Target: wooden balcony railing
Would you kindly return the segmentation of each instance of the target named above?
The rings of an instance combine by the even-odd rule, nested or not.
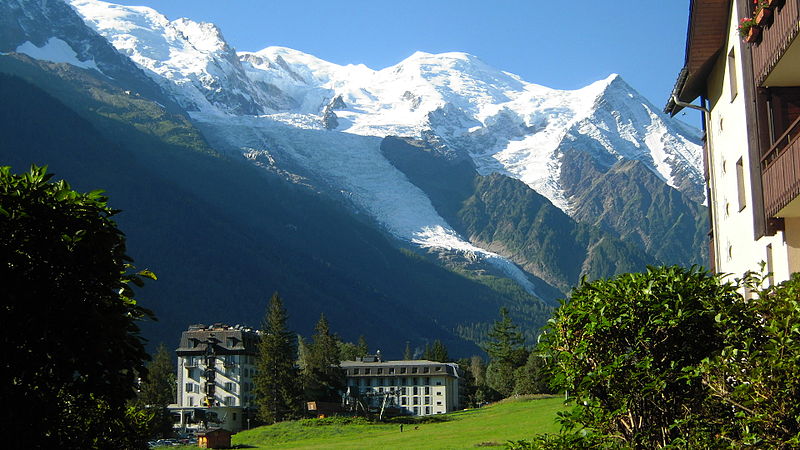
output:
[[[756,86],[762,86],[767,77],[789,46],[800,30],[800,0],[786,0],[784,5],[775,11],[773,24],[762,31],[762,38],[760,43],[752,47],[753,65]]]
[[[798,118],[789,128],[773,145],[762,158],[761,163],[765,213],[767,217],[775,217],[778,212],[785,207],[800,194],[800,118]]]

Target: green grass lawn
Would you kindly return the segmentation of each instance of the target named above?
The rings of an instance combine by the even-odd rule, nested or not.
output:
[[[421,424],[415,430],[415,425],[406,424],[401,434],[399,424],[360,424],[309,426],[310,421],[287,422],[241,432],[233,436],[233,445],[248,448],[310,448],[328,449],[335,448],[361,449],[392,448],[454,449],[481,446],[502,446],[509,440],[528,439],[537,433],[558,432],[558,426],[555,421],[556,413],[564,408],[563,397],[510,399],[478,409],[461,411],[442,416],[448,420],[442,422]]]

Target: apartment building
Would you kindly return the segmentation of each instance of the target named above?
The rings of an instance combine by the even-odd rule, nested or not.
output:
[[[364,399],[373,408],[387,407],[398,409],[401,413],[421,416],[447,413],[459,409],[459,385],[461,378],[458,365],[454,363],[445,363],[423,360],[382,361],[380,356],[368,356],[356,361],[342,361],[341,368],[345,371],[348,388],[352,394]]]
[[[703,116],[705,175],[707,183],[710,214],[709,240],[712,271],[740,275],[748,270],[758,271],[761,262],[772,275],[770,282],[777,283],[800,271],[800,142],[800,51],[800,0],[763,1],[755,3],[751,0],[691,0],[684,65],[664,111],[673,116],[685,108],[701,109]]]
[[[178,402],[173,411],[180,414],[182,427],[193,420],[197,422],[204,420],[218,424],[231,431],[237,431],[245,427],[250,408],[255,408],[254,380],[258,350],[259,337],[257,332],[245,327],[216,324],[209,326],[200,324],[192,325],[182,333],[177,353],[177,368]]]

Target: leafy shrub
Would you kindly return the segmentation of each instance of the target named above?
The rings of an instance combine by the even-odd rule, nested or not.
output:
[[[715,318],[723,331],[727,345],[717,357],[707,359],[702,367],[698,368],[713,397],[722,401],[735,413],[736,420],[724,427],[721,437],[738,446],[754,446],[762,448],[798,448],[800,444],[800,404],[797,400],[800,396],[800,274],[794,274],[791,279],[777,286],[762,287],[766,278],[749,273],[741,282],[756,295],[751,301],[743,301],[731,308],[721,310]]]
[[[622,274],[612,279],[582,282],[554,315],[543,338],[543,348],[553,359],[555,385],[567,390],[576,403],[571,410],[560,414],[560,419],[567,430],[586,429],[614,439],[626,446],[647,448],[667,446],[678,439],[705,447],[707,438],[718,433],[713,427],[729,418],[731,411],[709,394],[709,389],[696,367],[722,350],[726,343],[726,338],[717,321],[715,311],[721,308],[731,310],[742,301],[734,286],[696,267],[689,269],[674,267],[649,267],[645,273]]]

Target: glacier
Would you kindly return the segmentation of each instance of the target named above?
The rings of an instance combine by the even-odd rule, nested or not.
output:
[[[90,27],[109,41],[121,53],[128,57],[183,106],[208,138],[223,143],[229,151],[261,165],[277,159],[288,161],[377,221],[393,236],[421,247],[457,251],[486,260],[535,294],[535,287],[516,265],[496,254],[477,247],[459,235],[434,209],[429,199],[380,153],[380,140],[389,135],[427,139],[471,159],[481,175],[497,172],[521,180],[569,215],[571,202],[561,183],[561,155],[577,150],[607,166],[622,159],[640,160],[671,187],[692,186],[694,198],[702,202],[702,166],[698,132],[663,115],[616,74],[577,90],[557,90],[527,82],[518,76],[487,65],[476,56],[458,52],[435,54],[417,52],[395,65],[377,71],[362,65],[338,65],[286,47],[269,47],[253,52],[234,50],[215,25],[183,19],[170,20],[151,8],[123,6],[96,0],[72,0],[68,2]]]

